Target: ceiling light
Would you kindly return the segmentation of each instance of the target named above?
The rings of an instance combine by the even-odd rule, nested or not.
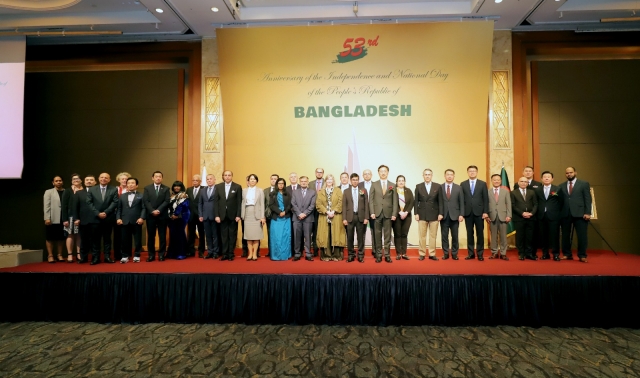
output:
[[[212,7],[211,9],[213,12],[217,12],[220,10],[216,7]]]
[[[154,10],[158,13],[162,13],[164,12],[163,9],[159,8],[157,8]]]
[[[495,3],[500,3],[503,1],[501,0],[495,0]]]

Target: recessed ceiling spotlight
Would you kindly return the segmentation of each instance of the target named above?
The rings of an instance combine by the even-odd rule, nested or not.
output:
[[[211,9],[213,12],[217,12],[220,10],[216,7],[212,7]]]
[[[154,10],[158,13],[162,13],[164,12],[163,9],[159,8],[157,8]]]
[[[503,1],[501,0],[495,0],[495,3],[500,3]]]

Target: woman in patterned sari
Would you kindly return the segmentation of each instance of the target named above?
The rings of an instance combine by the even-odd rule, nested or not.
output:
[[[291,196],[287,194],[286,187],[286,182],[284,178],[280,178],[276,181],[275,188],[277,189],[270,193],[269,198],[269,207],[271,211],[271,221],[269,231],[269,239],[271,247],[270,258],[273,260],[288,260],[291,256]]]

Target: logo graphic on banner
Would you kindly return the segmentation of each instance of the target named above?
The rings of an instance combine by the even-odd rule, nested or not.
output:
[[[342,46],[348,50],[339,52],[336,60],[332,61],[332,63],[345,63],[364,58],[368,54],[368,50],[365,44],[365,37],[360,37],[356,38],[346,38]],[[366,41],[369,47],[373,47],[378,45],[379,36],[373,39],[370,39]]]

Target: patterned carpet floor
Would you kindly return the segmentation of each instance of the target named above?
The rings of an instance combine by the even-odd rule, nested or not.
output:
[[[86,323],[0,323],[0,377],[9,377],[311,377],[619,377],[640,376],[640,329],[571,329],[496,327],[462,327],[452,328],[431,326],[415,327],[310,326],[164,324],[124,325]]]

